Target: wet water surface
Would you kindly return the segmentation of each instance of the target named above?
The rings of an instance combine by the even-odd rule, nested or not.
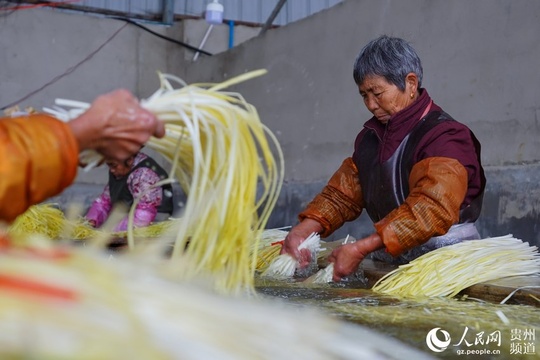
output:
[[[469,298],[454,299],[440,298],[407,300],[394,298],[377,294],[366,288],[362,282],[355,281],[337,284],[307,284],[300,282],[256,279],[257,292],[266,297],[279,298],[296,306],[310,306],[343,320],[366,326],[381,333],[388,335],[438,358],[449,359],[459,358],[502,359],[540,359],[540,308],[527,305],[500,305]],[[432,350],[428,345],[437,350],[443,350],[438,352]]]

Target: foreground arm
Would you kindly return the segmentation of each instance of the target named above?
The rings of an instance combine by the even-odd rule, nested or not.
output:
[[[59,193],[73,182],[77,172],[78,156],[79,147],[76,139],[71,132],[69,126],[51,117],[44,115],[32,115],[25,117],[0,119],[0,219],[10,222],[29,207]]]
[[[66,124],[46,115],[32,115],[15,118],[0,119],[0,220],[12,221],[29,207],[59,193],[72,183],[76,175],[79,151],[90,149],[96,150],[105,157],[122,160],[137,152],[144,143],[153,135],[159,137],[164,136],[164,125],[150,113],[139,106],[136,98],[125,90],[119,90],[98,97],[84,114]]]

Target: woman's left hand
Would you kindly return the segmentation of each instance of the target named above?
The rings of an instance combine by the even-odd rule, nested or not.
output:
[[[328,257],[328,261],[334,263],[334,268],[333,281],[338,282],[344,277],[348,276],[355,272],[362,261],[368,254],[376,250],[384,247],[384,243],[378,234],[374,233],[362,239],[350,244],[346,244],[334,249],[330,256]]]
[[[346,244],[334,249],[327,261],[334,263],[333,281],[337,282],[341,281],[342,278],[350,275],[356,271],[359,265],[367,254],[364,254],[361,248],[361,242],[354,242],[356,243]]]

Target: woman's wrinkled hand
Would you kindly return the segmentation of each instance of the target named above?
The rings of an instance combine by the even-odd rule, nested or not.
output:
[[[353,243],[343,245],[335,249],[328,258],[328,261],[334,263],[334,268],[333,281],[338,282],[344,277],[351,275],[357,270],[360,264],[369,253],[384,247],[384,243],[378,234],[375,233]]]
[[[142,146],[153,136],[158,137],[163,137],[165,133],[164,124],[157,119],[153,114],[140,106],[138,101],[128,90],[120,89],[100,96],[92,103],[89,109],[77,118],[68,122],[79,144],[79,150],[91,149],[96,151],[106,158],[122,161],[139,151]]]
[[[310,264],[311,260],[311,252],[307,249],[303,249],[299,250],[298,248],[303,241],[313,233],[317,233],[322,231],[322,226],[317,221],[310,219],[304,219],[303,221],[291,229],[285,239],[281,250],[281,254],[288,254],[297,260],[299,264],[299,268],[304,268]]]
[[[328,259],[329,262],[334,263],[334,268],[333,281],[338,282],[344,277],[351,275],[356,271],[366,255],[361,246],[361,242],[355,242],[357,243],[346,244],[334,249]]]

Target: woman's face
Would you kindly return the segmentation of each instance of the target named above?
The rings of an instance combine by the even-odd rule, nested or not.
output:
[[[129,174],[134,158],[132,157],[130,158],[124,162],[114,161],[115,160],[106,161],[106,165],[108,166],[111,173],[116,179],[119,179]]]
[[[416,100],[417,96],[417,79],[415,74],[409,73],[406,78],[406,86],[404,91],[400,90],[397,86],[388,82],[384,77],[376,75],[366,76],[364,80],[358,87],[361,95],[367,108],[381,123],[386,124],[392,115],[400,111],[408,106]]]

